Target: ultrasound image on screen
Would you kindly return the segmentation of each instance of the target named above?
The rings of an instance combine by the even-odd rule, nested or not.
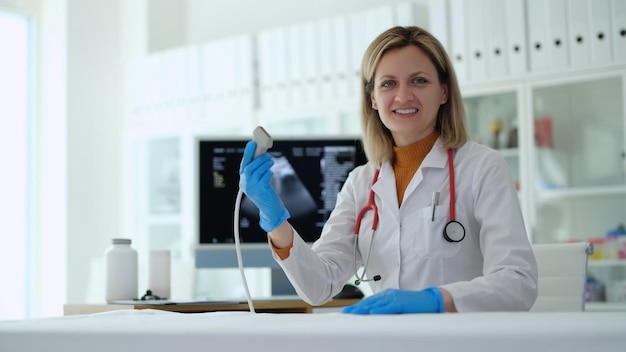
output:
[[[316,213],[318,208],[316,203],[313,197],[291,165],[285,156],[281,156],[273,157],[274,164],[271,170],[273,174],[270,184],[282,200],[292,217],[298,218],[309,214]],[[249,198],[246,197],[242,200],[240,220],[243,216],[247,218],[255,217],[258,212],[257,208]],[[248,223],[245,219],[241,221]]]
[[[349,172],[366,161],[359,141],[355,139],[317,139],[315,140],[277,140],[269,151],[274,161],[271,184],[291,214],[289,221],[307,242],[314,242],[319,236],[322,228],[335,205],[337,196]],[[238,171],[246,141],[220,141],[200,140],[198,154],[199,170],[199,244],[218,243],[233,243],[234,204],[238,189],[239,176]],[[267,243],[266,233],[259,226],[258,210],[251,200],[244,195],[242,199],[239,218],[240,239],[242,243]]]

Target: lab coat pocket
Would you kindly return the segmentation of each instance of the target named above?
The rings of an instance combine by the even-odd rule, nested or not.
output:
[[[402,240],[403,244],[407,246],[406,248],[412,248],[422,257],[451,257],[457,254],[461,250],[462,242],[450,242],[445,239],[443,234],[444,228],[449,220],[449,209],[448,205],[440,205],[435,207],[433,216],[433,207],[421,208],[415,216],[411,216],[405,217],[406,221],[403,227],[405,229]]]

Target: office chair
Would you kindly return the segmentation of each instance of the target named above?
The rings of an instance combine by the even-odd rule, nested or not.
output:
[[[542,244],[536,244],[532,246],[536,257],[538,268],[538,297],[530,312],[548,311],[585,311],[585,291],[588,256],[593,253],[593,245],[586,242],[578,242],[576,243]]]

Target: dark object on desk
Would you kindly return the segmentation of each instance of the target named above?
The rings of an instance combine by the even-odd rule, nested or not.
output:
[[[140,298],[140,301],[153,300],[164,300],[167,298],[163,298],[153,294],[151,290],[148,289],[144,295]]]
[[[346,284],[339,293],[335,296],[332,298],[339,299],[360,298],[364,297],[364,295],[361,291],[360,289],[355,286],[348,284]]]

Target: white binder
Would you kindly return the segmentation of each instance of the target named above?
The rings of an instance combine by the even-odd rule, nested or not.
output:
[[[441,43],[448,52],[450,52],[450,39],[448,15],[449,12],[448,7],[448,2],[437,0],[429,0],[427,5],[428,19],[428,29]],[[423,12],[424,9],[415,5],[414,11],[418,13]],[[420,21],[416,14],[415,16],[416,21]]]
[[[222,84],[225,80],[233,78],[226,74],[228,67],[226,63],[230,54],[227,50],[226,46],[227,42],[227,39],[221,39],[216,42],[217,46],[216,47],[217,55],[213,59],[215,62],[215,67],[213,73],[213,77],[215,88],[215,93],[212,106],[212,113],[211,118],[214,120],[223,119],[227,112],[226,89],[230,86]]]
[[[332,25],[334,33],[333,48],[334,74],[337,86],[337,99],[342,99],[348,97],[350,93],[350,87],[348,78],[350,73],[349,66],[350,55],[349,51],[350,49],[348,33],[348,27],[349,25],[347,17],[343,16],[339,16],[332,19],[333,24]],[[357,87],[353,87],[353,92]]]
[[[303,26],[300,24],[292,24],[287,27],[287,47],[289,51],[290,70],[289,75],[288,88],[290,92],[291,102],[291,106],[299,106],[303,104],[304,100],[304,91],[303,87],[305,78],[304,77],[304,61],[303,52],[300,47],[303,36]]]
[[[274,106],[274,90],[273,92],[274,84],[273,56],[272,39],[270,30],[262,30],[258,35],[257,47],[258,57],[259,92],[260,96],[260,102],[261,108],[266,109]]]
[[[467,16],[467,24],[469,51],[469,77],[472,82],[477,82],[484,81],[487,77],[488,58],[487,51],[487,38],[489,34],[488,29],[488,16],[486,15],[489,3],[485,0],[473,0],[467,3],[466,12]]]
[[[626,62],[626,0],[611,0],[611,23],[612,33],[613,55],[614,61],[623,63]]]
[[[611,15],[610,10],[611,5],[609,0],[592,0],[590,3],[590,32],[591,60],[593,64],[606,64],[612,62],[612,34],[610,20]]]
[[[282,108],[287,106],[290,100],[288,92],[288,82],[290,70],[288,57],[289,53],[287,46],[288,39],[287,30],[285,26],[280,26],[271,30],[271,39],[272,45],[275,81],[275,107]]]
[[[320,74],[319,78],[320,90],[320,96],[322,101],[332,101],[337,96],[334,71],[333,67],[334,63],[333,56],[334,58],[334,28],[332,27],[333,23],[330,18],[324,18],[317,21],[318,32],[319,36],[319,45],[318,49],[319,57],[319,66]]]
[[[239,56],[238,63],[235,67],[238,77],[238,101],[237,103],[239,112],[247,113],[251,112],[254,108],[253,92],[255,83],[254,68],[253,37],[247,33],[238,37],[237,42],[237,51],[236,55]]]
[[[487,15],[486,21],[488,25],[488,44],[486,48],[487,61],[489,62],[488,71],[488,77],[503,77],[508,75],[508,52],[506,49],[506,38],[507,38],[505,10],[506,2],[499,0],[488,0],[488,7],[484,10]]]
[[[202,81],[203,91],[203,111],[206,116],[210,116],[213,109],[213,103],[217,94],[217,83],[214,75],[216,64],[214,58],[217,54],[217,44],[214,42],[210,42],[202,46],[201,50],[202,56],[201,64],[203,77]]]
[[[194,119],[200,117],[200,104],[199,104],[202,92],[201,91],[201,86],[200,55],[198,46],[194,45],[190,45],[184,49],[184,85],[186,93],[185,99],[188,107],[187,111],[188,117]]]
[[[548,49],[550,60],[550,67],[559,70],[563,69],[569,66],[569,53],[568,28],[566,5],[566,0],[551,0],[547,2],[547,6],[549,30],[549,36],[546,45],[546,49]]]
[[[363,51],[361,54],[361,59],[364,52],[367,47],[376,37],[386,30],[394,26],[395,22],[394,16],[395,10],[393,6],[389,5],[385,5],[367,10],[364,13],[366,33],[365,34]]]
[[[543,0],[527,0],[528,28],[529,57],[530,71],[535,72],[545,71],[550,67],[549,46],[549,27],[547,11],[547,3]]]
[[[223,107],[223,112],[224,116],[235,116],[237,111],[236,91],[237,87],[236,75],[234,73],[237,68],[235,61],[235,53],[236,41],[234,37],[221,40],[222,46],[222,63],[218,82],[222,82],[221,87],[221,103]]]
[[[590,41],[589,12],[589,0],[568,0],[568,10],[569,36],[570,62],[573,67],[589,66],[591,59],[590,51],[591,49]]]
[[[467,43],[466,18],[466,4],[465,0],[450,0],[450,56],[457,75],[458,80],[460,84],[468,83],[468,71],[469,65]]]
[[[528,68],[528,64],[527,55],[528,49],[526,37],[526,19],[524,5],[524,0],[510,0],[506,2],[505,11],[505,19],[507,37],[506,41],[507,45],[506,49],[508,62],[508,70],[511,75],[518,75],[527,72]]]
[[[413,26],[418,25],[416,21],[415,14],[414,15],[415,4],[408,2],[403,2],[395,5],[395,19],[394,21],[396,25],[403,26]],[[442,3],[445,3],[445,1],[438,1]]]
[[[366,19],[365,13],[361,12],[349,14],[349,42],[350,46],[349,63],[348,84],[350,88],[349,93],[350,97],[354,98],[358,97],[359,92],[361,61],[366,48],[367,48],[366,25],[365,21]]]
[[[318,43],[319,35],[315,21],[309,21],[304,23],[303,28],[303,37],[300,44],[300,49],[303,53],[304,73],[305,82],[304,83],[304,94],[305,104],[318,104],[320,100],[319,79],[319,41]]]

